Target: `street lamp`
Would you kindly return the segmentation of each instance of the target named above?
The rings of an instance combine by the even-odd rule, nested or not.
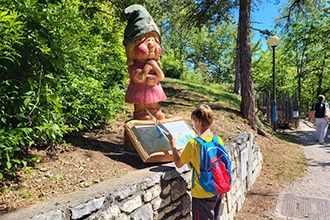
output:
[[[269,38],[268,43],[269,46],[272,47],[273,55],[273,65],[272,69],[273,75],[272,74],[273,82],[273,110],[272,108],[273,116],[273,130],[276,131],[276,124],[277,120],[276,111],[276,88],[275,69],[275,48],[279,43],[280,39],[276,36],[273,36]]]

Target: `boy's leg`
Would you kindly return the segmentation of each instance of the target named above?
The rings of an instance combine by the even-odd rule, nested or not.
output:
[[[214,211],[215,215],[214,216],[214,220],[220,220],[221,214],[220,212],[221,208],[222,195],[218,195],[217,198],[215,205]]]
[[[221,196],[214,196],[216,197],[202,199],[194,198],[192,198],[192,208],[193,220],[219,220],[220,218],[220,210],[221,200]]]

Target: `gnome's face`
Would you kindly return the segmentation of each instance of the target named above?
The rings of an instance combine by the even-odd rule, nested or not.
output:
[[[143,36],[142,41],[136,48],[136,59],[139,61],[144,61],[144,62],[148,60],[155,59],[157,60],[161,55],[162,54],[162,50],[159,44],[159,41],[156,34],[151,32],[149,32]]]

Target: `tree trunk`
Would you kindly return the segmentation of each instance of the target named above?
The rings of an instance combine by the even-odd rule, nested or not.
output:
[[[241,95],[241,85],[240,68],[240,49],[239,38],[240,32],[239,34],[240,29],[238,28],[237,36],[236,41],[236,51],[235,68],[235,76],[234,93],[237,94]]]
[[[252,76],[251,58],[250,37],[250,4],[251,0],[240,0],[239,18],[239,22],[238,26],[239,30],[238,32],[239,48],[240,53],[239,53],[241,85],[241,94],[242,92],[241,101],[241,111],[243,118],[248,120],[249,125],[254,129],[256,129],[255,108],[255,103],[254,88]]]

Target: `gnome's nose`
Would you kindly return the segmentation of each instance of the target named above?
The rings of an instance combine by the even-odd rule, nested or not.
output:
[[[150,39],[148,39],[146,43],[147,43],[147,48],[148,46],[149,53],[154,53],[155,51],[156,46],[156,42],[154,38]]]
[[[150,45],[154,45],[155,43],[155,39],[152,37],[151,37],[147,39],[147,44]]]

